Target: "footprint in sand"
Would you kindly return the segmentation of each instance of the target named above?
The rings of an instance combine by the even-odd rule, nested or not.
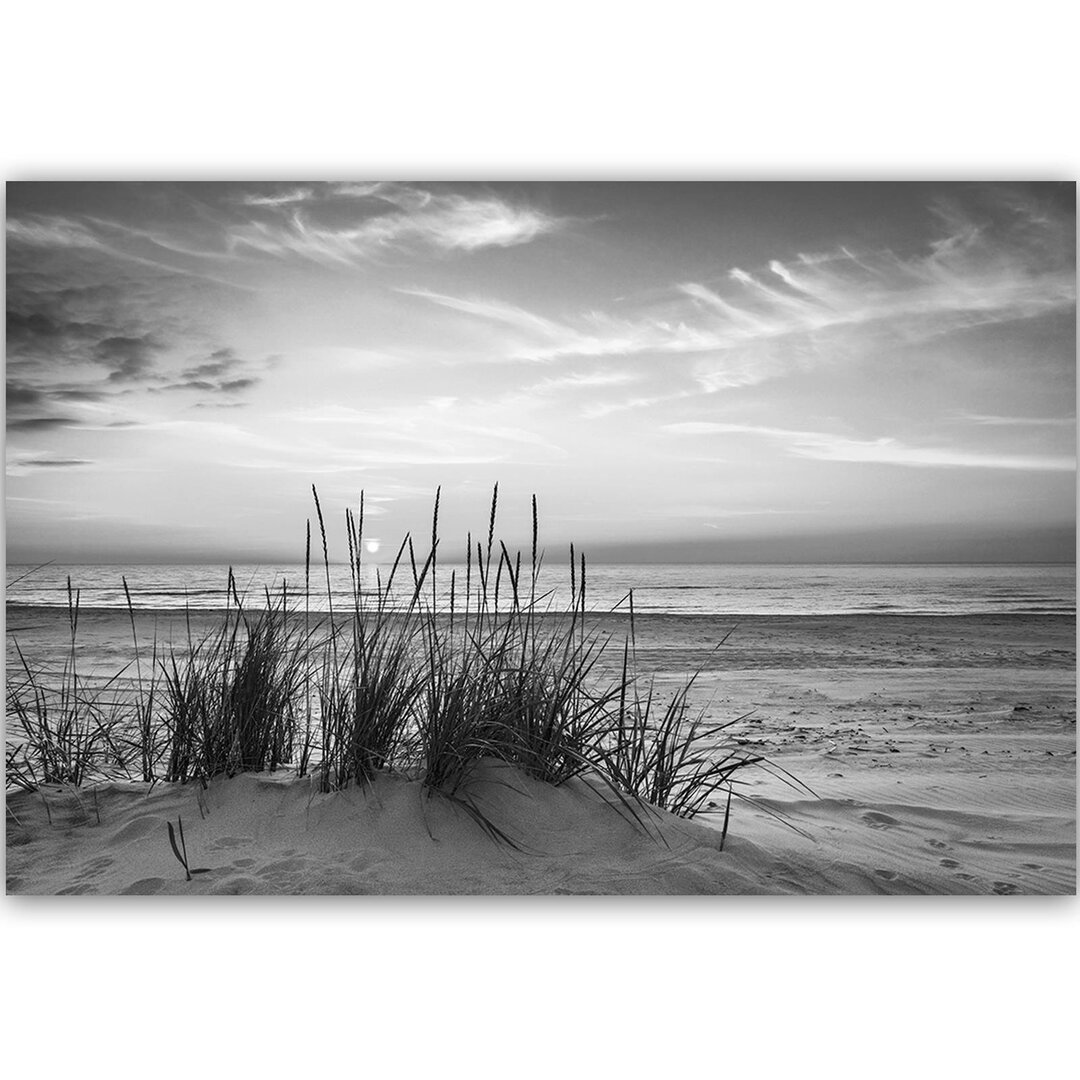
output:
[[[269,886],[281,891],[290,892],[302,877],[307,861],[298,857],[279,859],[251,872]]]
[[[221,837],[209,844],[210,850],[218,850],[231,849],[244,846],[252,842],[251,838],[229,837]]]
[[[243,895],[255,893],[264,893],[268,891],[265,883],[245,874],[238,874],[223,880],[212,888],[211,892],[216,895]]]
[[[159,833],[164,835],[166,831],[166,820],[162,817],[155,815],[149,815],[130,822],[111,835],[106,842],[106,846],[113,847],[124,847],[136,841]]]
[[[901,824],[898,820],[886,814],[876,811],[869,811],[862,816],[862,819],[869,827],[878,829],[894,827]]]
[[[167,884],[165,879],[159,877],[140,879],[121,891],[121,895],[147,895],[160,893],[164,891]]]
[[[78,882],[85,882],[101,876],[108,868],[114,865],[114,859],[106,856],[101,856],[87,862],[75,879]]]
[[[939,861],[940,866],[950,869],[955,869],[961,866],[959,862],[950,858],[944,858]]]
[[[1046,868],[1040,864],[1032,863],[1024,863],[1020,865],[1022,868],[1035,871],[1044,871]]]
[[[944,842],[935,839],[931,839],[927,841],[929,846],[936,849],[945,849],[948,845]]]
[[[999,895],[1008,895],[1015,894],[1019,891],[1016,885],[1007,882],[997,881],[992,882],[992,892]]]
[[[885,880],[890,881],[895,880],[898,876],[896,872],[885,869],[879,869],[874,870],[875,875]]]

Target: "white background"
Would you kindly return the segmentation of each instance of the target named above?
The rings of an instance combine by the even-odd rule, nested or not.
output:
[[[1080,909],[1075,898],[940,898],[417,900],[221,898],[196,904],[158,899],[5,900],[2,904],[4,1064],[55,1075],[172,1075],[677,1076],[978,1077],[1058,1075],[1073,1066]],[[688,3],[397,3],[152,3],[28,3],[3,17],[2,153],[5,179],[348,178],[795,178],[1076,179],[1080,160],[1076,101],[1076,27],[1067,3]]]

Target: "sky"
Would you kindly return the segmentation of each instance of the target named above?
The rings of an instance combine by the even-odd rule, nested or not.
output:
[[[357,181],[257,183],[11,183],[7,184],[6,531],[8,562],[300,562],[316,484],[329,524],[333,556],[344,556],[340,522],[363,489],[370,557],[390,557],[407,530],[426,537],[438,486],[443,559],[486,528],[491,489],[498,482],[501,532],[510,543],[529,543],[531,495],[538,497],[542,547],[558,553],[572,540],[598,561],[1073,561],[1075,554],[1075,185],[1050,183],[447,183]]]

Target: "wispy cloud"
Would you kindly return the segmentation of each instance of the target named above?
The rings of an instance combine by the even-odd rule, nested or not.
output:
[[[277,414],[273,417],[291,434],[293,449],[306,444],[308,452],[301,453],[301,459],[355,468],[359,465],[453,463],[532,462],[549,463],[564,459],[567,453],[544,434],[521,423],[492,421],[501,412],[492,409],[489,401],[448,401],[438,397],[401,405],[385,405],[378,409],[359,409],[349,406],[323,406],[312,409],[297,409]],[[343,451],[341,437],[323,438],[326,428],[342,425],[352,429],[346,441],[349,448]],[[520,413],[509,413],[517,420]]]
[[[251,373],[250,366],[231,348],[225,347],[212,351],[205,360],[188,367],[180,372],[177,381],[167,383],[155,389],[167,392],[190,391],[202,394],[236,394],[252,389],[260,384],[262,377]],[[220,403],[205,398],[196,403],[201,407]]]
[[[89,228],[77,221],[54,215],[48,216],[34,215],[24,219],[8,218],[6,225],[6,235],[9,242],[42,248],[106,248],[103,243]]]
[[[963,422],[982,426],[999,427],[1074,427],[1076,423],[1076,417],[1022,417],[965,413],[957,414],[956,419]]]
[[[76,469],[93,465],[94,461],[87,459],[37,455],[29,453],[8,450],[6,471],[8,476],[23,476],[39,470],[61,470]]]
[[[574,331],[567,326],[499,300],[455,297],[420,288],[398,288],[399,293],[418,297],[437,305],[520,331],[524,334],[533,335],[553,342],[574,335]]]
[[[398,249],[471,252],[488,247],[507,247],[523,244],[560,227],[560,220],[540,210],[493,196],[477,196],[448,192],[433,193],[398,184],[336,185],[330,193],[346,197],[359,205],[350,215],[321,215],[307,205],[310,200],[291,198],[282,201],[249,205],[282,207],[302,203],[285,216],[230,225],[226,231],[226,244],[231,252],[250,250],[279,257],[296,256],[330,265],[350,265],[366,262]]]
[[[128,382],[143,378],[152,367],[155,357],[161,350],[162,346],[149,334],[139,336],[119,335],[107,337],[96,344],[91,355],[93,360],[110,369],[107,378],[114,382]]]
[[[8,218],[6,226],[6,237],[10,247],[58,252],[81,250],[111,259],[134,264],[171,276],[206,281],[232,289],[248,291],[248,285],[212,273],[206,268],[196,268],[189,265],[177,265],[176,261],[165,262],[149,256],[144,245],[141,252],[108,237],[117,233],[142,238],[157,246],[177,254],[202,258],[220,258],[222,254],[209,251],[198,251],[169,240],[167,236],[92,217],[78,218],[53,215],[28,215],[22,218]]]
[[[628,411],[645,409],[692,396],[690,391],[677,391],[670,393],[664,393],[647,396],[640,395],[615,401],[602,402],[586,406],[582,410],[582,416],[586,419],[593,420]]]
[[[311,200],[313,196],[313,189],[309,187],[299,187],[288,190],[271,194],[245,193],[239,197],[239,202],[246,206],[263,207],[272,207],[291,206]]]
[[[79,422],[77,418],[65,416],[33,416],[27,417],[8,418],[6,427],[9,432],[27,431],[45,431],[65,427],[76,426]]]
[[[1028,454],[1008,454],[989,451],[927,446],[909,446],[893,438],[859,439],[829,433],[733,423],[707,422],[680,422],[661,426],[660,430],[670,435],[699,436],[715,434],[744,435],[775,440],[794,456],[833,462],[878,464],[922,468],[970,468],[1039,471],[1075,471],[1076,458],[1064,455]]]
[[[577,391],[585,389],[606,388],[634,383],[645,377],[639,372],[608,370],[596,370],[583,372],[572,372],[542,380],[526,388],[526,393],[543,395],[560,393],[564,391]]]
[[[504,355],[511,359],[547,361],[577,357],[654,355],[686,357],[690,365],[682,370],[705,393],[750,386],[820,365],[830,354],[829,343],[849,338],[860,349],[918,341],[976,326],[1037,317],[1075,305],[1075,274],[1067,247],[1060,237],[1071,230],[1067,221],[1016,212],[980,224],[958,211],[938,207],[939,235],[920,252],[901,255],[889,250],[855,252],[845,245],[829,252],[774,257],[758,268],[731,267],[711,282],[683,281],[625,314],[594,310],[553,318],[493,298],[449,296],[416,287],[408,294],[508,330]]]

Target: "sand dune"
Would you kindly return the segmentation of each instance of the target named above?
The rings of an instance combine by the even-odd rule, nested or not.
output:
[[[18,893],[426,893],[533,894],[908,893],[1063,893],[1075,891],[1075,816],[1067,801],[1069,782],[1044,771],[1004,801],[1001,779],[978,773],[941,778],[923,758],[905,751],[885,782],[868,784],[860,761],[849,785],[831,755],[804,751],[781,759],[817,790],[819,799],[795,795],[772,777],[760,776],[746,787],[747,800],[736,803],[725,848],[721,852],[719,808],[690,823],[661,812],[642,810],[643,824],[611,805],[611,796],[579,782],[555,789],[494,764],[472,791],[479,808],[513,843],[493,839],[459,806],[401,778],[382,778],[369,790],[318,794],[310,781],[286,773],[215,780],[205,792],[196,786],[112,784],[78,794],[60,789],[8,797],[8,891]],[[188,882],[168,843],[167,824],[182,818],[191,865],[210,870]]]
[[[659,814],[649,836],[579,785],[554,790],[514,776],[512,789],[490,780],[479,795],[486,811],[523,849],[496,844],[453,803],[422,798],[418,784],[384,779],[371,791],[312,796],[310,782],[255,775],[215,782],[202,800],[193,787],[107,785],[96,792],[8,796],[8,892],[597,893],[1075,893],[1076,774],[1074,621],[1065,618],[851,619],[747,619],[701,679],[696,695],[713,721],[753,712],[734,734],[745,749],[759,751],[809,784],[819,798],[811,799],[758,770],[743,773],[745,799],[735,803],[725,850],[719,852],[719,808],[688,823]],[[700,663],[727,624],[720,620],[662,617],[639,620],[639,662],[664,685]],[[192,862],[212,870],[188,884],[168,845],[166,822],[182,816]],[[118,639],[123,632],[121,614],[96,620]]]
[[[42,893],[382,893],[403,894],[712,893],[757,891],[755,884],[721,848],[719,832],[656,812],[647,813],[644,829],[586,785],[576,782],[555,790],[501,766],[493,766],[472,790],[478,806],[514,843],[493,840],[460,806],[440,796],[428,797],[418,783],[384,777],[369,790],[314,794],[310,781],[284,774],[215,780],[204,793],[195,786],[106,785],[94,795],[49,790],[44,796],[25,794],[10,800],[8,866],[8,891]],[[167,823],[182,816],[191,866],[209,870],[188,882],[168,843]]]

